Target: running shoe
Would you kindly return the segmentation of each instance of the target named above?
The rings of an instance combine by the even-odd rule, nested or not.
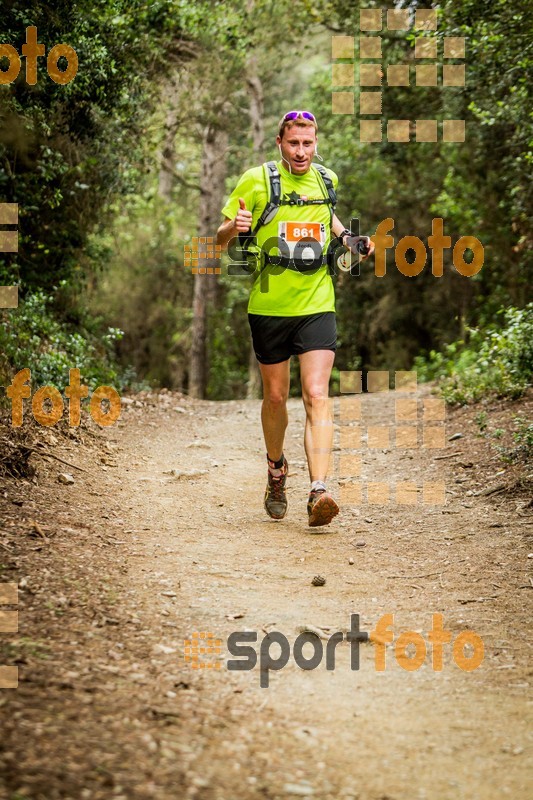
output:
[[[308,521],[309,526],[313,527],[325,525],[329,524],[332,520],[339,512],[339,507],[331,495],[324,489],[319,488],[309,493],[309,497],[307,505]]]
[[[285,488],[288,471],[288,463],[284,456],[283,467],[283,474],[278,477],[273,476],[268,470],[268,480],[264,500],[264,506],[269,516],[274,519],[282,519],[285,515],[287,511],[287,500]]]

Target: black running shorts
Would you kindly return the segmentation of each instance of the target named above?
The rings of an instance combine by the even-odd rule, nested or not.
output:
[[[248,314],[255,354],[259,362],[265,364],[273,364],[282,362],[289,359],[291,355],[296,355],[313,350],[336,350],[336,319],[335,312],[325,312],[302,316],[269,316],[253,314]]]

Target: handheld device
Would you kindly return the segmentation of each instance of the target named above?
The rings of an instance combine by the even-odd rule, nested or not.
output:
[[[346,244],[343,245],[343,250],[337,258],[337,266],[342,271],[348,272],[361,261],[362,257],[367,255],[370,250],[370,241],[369,237],[363,236],[350,236],[346,236]]]

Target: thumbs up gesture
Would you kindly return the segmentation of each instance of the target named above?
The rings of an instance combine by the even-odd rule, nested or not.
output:
[[[246,209],[246,204],[244,198],[239,198],[239,210],[234,220],[234,227],[239,233],[243,232],[247,232],[251,228],[252,220],[252,213]]]

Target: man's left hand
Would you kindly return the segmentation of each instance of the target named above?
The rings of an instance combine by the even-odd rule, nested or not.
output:
[[[361,260],[365,260],[374,253],[375,247],[369,236],[353,236],[346,234],[342,240],[343,244],[350,249],[350,251],[356,255],[360,256]],[[358,250],[357,246],[359,242],[364,242],[369,251],[362,253]]]

